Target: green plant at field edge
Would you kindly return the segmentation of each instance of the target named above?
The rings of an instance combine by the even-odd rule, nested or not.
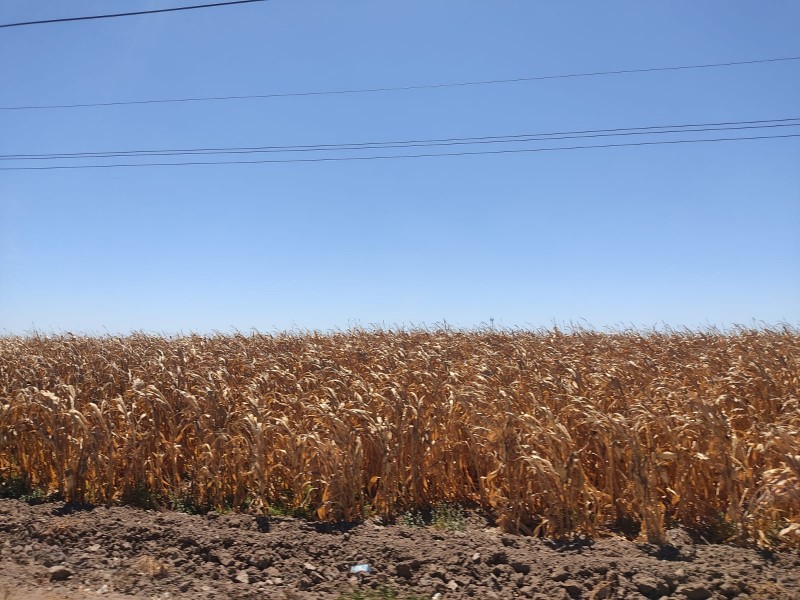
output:
[[[376,590],[354,590],[341,594],[338,600],[421,600],[423,598],[413,593],[409,595],[400,593],[387,586],[382,586]]]

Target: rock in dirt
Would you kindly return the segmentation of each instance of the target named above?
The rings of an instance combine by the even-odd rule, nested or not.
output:
[[[234,579],[239,583],[248,584],[250,583],[250,578],[247,572],[243,571],[239,571],[236,575]]]
[[[248,564],[249,564],[259,570],[264,570],[272,565],[272,558],[264,552],[262,552],[252,557],[248,560]]]
[[[49,577],[51,581],[63,581],[67,579],[73,575],[73,571],[67,567],[63,565],[57,565],[49,568],[48,571]]]
[[[676,593],[679,598],[682,597],[688,600],[706,600],[712,596],[712,592],[705,586],[701,584],[688,584],[677,587]]]
[[[688,578],[685,569],[681,568],[674,571],[668,580],[674,584],[679,583],[685,583]]]
[[[512,561],[511,566],[515,572],[526,575],[530,573],[531,569],[530,565],[526,563],[518,561]]]
[[[663,582],[650,575],[644,574],[635,574],[632,579],[632,581],[639,593],[649,598],[660,598],[668,594],[670,588]]]
[[[559,567],[552,573],[551,580],[558,582],[563,582],[570,578],[570,574],[568,570],[563,567]]]
[[[281,576],[281,571],[277,568],[273,566],[269,566],[265,571],[266,575],[270,578],[273,579],[282,577]]]
[[[582,588],[581,584],[574,580],[568,580],[563,583],[564,590],[568,593],[571,598],[579,598],[582,592]]]
[[[730,581],[723,581],[719,587],[719,592],[727,598],[733,598],[741,594],[744,590],[744,586],[735,584]]]
[[[314,564],[307,562],[306,561],[303,565],[303,569],[304,573],[308,574],[312,572],[317,572],[317,568]]]
[[[607,581],[603,582],[591,592],[589,596],[589,600],[609,600],[613,595],[616,586],[612,583]]]
[[[691,561],[696,557],[696,552],[695,545],[688,533],[681,529],[671,529],[666,534],[666,543],[660,547],[658,554],[659,558],[670,560]]]
[[[395,571],[396,575],[405,579],[411,579],[413,572],[412,564],[409,562],[402,562],[395,565]]]

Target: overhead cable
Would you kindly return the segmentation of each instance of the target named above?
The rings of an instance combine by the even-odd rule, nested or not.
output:
[[[269,0],[233,0],[233,1],[178,7],[140,11],[110,14],[63,18],[0,24],[0,28],[8,28],[48,24],[81,21],[136,16],[172,12],[193,10],[216,7],[220,7],[267,1]]]
[[[800,60],[800,55],[762,59],[674,66],[614,70],[548,75],[525,76],[512,78],[398,86],[356,88],[312,91],[282,92],[259,94],[169,98],[98,102],[31,105],[0,106],[0,111],[11,111],[65,109],[179,103],[222,101],[249,100],[336,95],[363,94],[437,89],[495,85],[550,80],[620,75],[729,67],[795,61]]]
[[[605,129],[584,130],[490,136],[440,138],[328,144],[203,148],[125,150],[63,153],[13,154],[0,155],[0,160],[10,161],[31,160],[73,160],[95,158],[233,154],[308,152],[324,152],[350,150],[360,150],[483,144],[514,143],[639,135],[655,135],[689,133],[713,131],[728,131],[800,126],[800,117],[763,120],[736,121]]]
[[[586,145],[562,147],[509,149],[436,153],[327,157],[272,159],[264,159],[249,161],[204,161],[149,163],[122,163],[79,165],[65,165],[18,167],[0,167],[0,171],[63,170],[155,167],[215,165],[229,165],[335,162],[386,160],[414,158],[450,157],[484,155],[491,155],[544,152],[607,148],[633,147],[702,143],[795,138],[800,138],[799,134],[790,134],[726,138],[713,138],[622,143],[618,144]]]

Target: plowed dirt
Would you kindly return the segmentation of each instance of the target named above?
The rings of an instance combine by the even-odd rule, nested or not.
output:
[[[800,599],[800,554],[793,552],[770,553],[730,546],[694,543],[684,531],[672,530],[669,544],[658,548],[613,536],[593,541],[556,542],[504,534],[473,514],[458,532],[399,524],[385,526],[373,521],[353,526],[321,526],[298,519],[237,514],[194,515],[119,507],[75,510],[55,502],[34,506],[15,500],[1,500],[0,505],[0,600],[75,598],[309,599],[392,598],[429,599],[440,593],[442,600],[528,598],[543,600],[616,599]],[[369,563],[372,573],[351,575],[351,566]]]

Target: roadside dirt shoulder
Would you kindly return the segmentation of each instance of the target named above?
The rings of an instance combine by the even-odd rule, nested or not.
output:
[[[463,531],[442,531],[431,527],[383,526],[369,522],[357,526],[330,528],[291,518],[266,518],[243,514],[201,516],[118,507],[72,511],[60,504],[29,505],[15,500],[0,500],[0,600],[104,597],[114,600],[127,598],[264,599],[432,598],[437,593],[444,600],[464,598],[561,600],[658,599],[712,600],[769,598],[792,600],[800,597],[800,554],[795,552],[769,553],[723,545],[694,544],[682,530],[671,531],[669,545],[658,549],[616,537],[567,544],[503,534],[472,517]],[[370,573],[350,574],[352,565],[370,564]]]

